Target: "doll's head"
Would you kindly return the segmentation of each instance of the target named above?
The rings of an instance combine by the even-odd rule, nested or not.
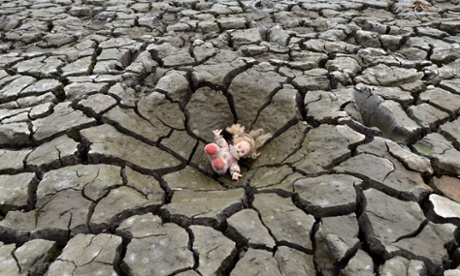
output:
[[[233,139],[232,143],[240,158],[251,158],[256,159],[260,154],[256,150],[265,144],[268,139],[272,137],[270,133],[265,134],[263,129],[254,130],[247,133],[245,132],[245,128],[239,124],[235,124],[225,130],[233,135]]]

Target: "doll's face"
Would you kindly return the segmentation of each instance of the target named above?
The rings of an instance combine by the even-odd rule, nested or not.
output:
[[[247,156],[248,153],[249,155],[250,149],[251,151],[250,144],[246,141],[241,141],[235,144],[234,145],[235,149],[239,158],[243,158]]]

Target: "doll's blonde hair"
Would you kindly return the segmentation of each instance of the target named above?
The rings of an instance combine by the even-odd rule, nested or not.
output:
[[[234,124],[230,127],[226,127],[226,131],[233,135],[233,145],[241,141],[245,141],[249,143],[250,147],[250,151],[244,157],[249,157],[254,159],[261,155],[256,150],[265,144],[267,140],[273,136],[269,133],[265,134],[263,129],[253,130],[248,133],[245,132],[245,127],[238,124]]]

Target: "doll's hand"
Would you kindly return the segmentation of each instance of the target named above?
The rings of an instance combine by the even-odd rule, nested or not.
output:
[[[238,180],[240,176],[241,178],[242,176],[240,173],[236,172],[235,171],[232,175],[232,179],[234,180]]]
[[[216,138],[220,138],[221,136],[222,129],[217,129],[219,130],[214,130],[213,133]]]

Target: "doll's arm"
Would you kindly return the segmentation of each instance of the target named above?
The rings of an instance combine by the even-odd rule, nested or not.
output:
[[[242,176],[240,173],[236,172],[235,171],[232,175],[232,180],[238,180],[240,176],[241,178]]]
[[[240,173],[240,167],[236,161],[230,165],[230,169],[229,170],[233,180],[238,180],[242,175]]]
[[[214,130],[213,133],[215,137],[215,141],[218,146],[222,148],[227,148],[229,147],[227,141],[221,135],[222,130],[220,129],[218,130]]]

